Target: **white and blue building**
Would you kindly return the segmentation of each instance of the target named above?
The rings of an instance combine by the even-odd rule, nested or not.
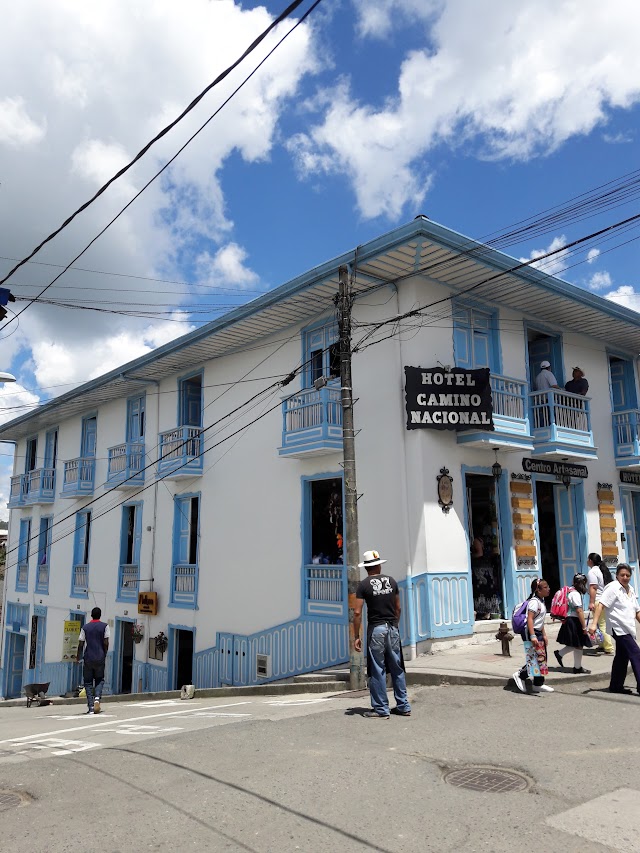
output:
[[[4,609],[0,634],[0,693],[12,698],[30,681],[50,681],[52,694],[66,692],[80,680],[77,666],[62,660],[64,621],[86,619],[97,604],[113,628],[106,679],[112,692],[165,690],[190,682],[200,687],[257,683],[340,664],[348,659],[347,577],[342,563],[343,515],[342,437],[335,306],[339,265],[348,265],[354,278],[354,345],[374,330],[353,357],[360,545],[381,550],[403,593],[403,643],[419,651],[447,639],[472,636],[481,622],[509,614],[540,572],[556,587],[569,580],[592,550],[637,565],[640,530],[640,449],[637,357],[640,352],[640,315],[531,267],[514,270],[515,260],[420,216],[412,222],[313,269],[214,322],[79,387],[0,427],[0,440],[15,442]],[[447,371],[489,370],[494,429],[407,429],[404,367]],[[549,360],[561,388],[535,392],[534,379],[543,360]],[[562,390],[575,365],[583,370],[591,386],[586,397]],[[138,593],[157,592],[157,615],[138,614]],[[375,331],[376,324],[423,306],[424,312]],[[132,624],[142,624],[143,642],[133,643]],[[295,373],[288,385],[273,387],[274,379]],[[154,643],[160,631],[168,639],[164,653]],[[437,488],[443,475],[452,477],[451,490]]]

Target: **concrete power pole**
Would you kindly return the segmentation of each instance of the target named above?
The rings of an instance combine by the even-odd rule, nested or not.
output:
[[[353,299],[350,291],[348,269],[344,265],[339,268],[338,318],[340,352],[340,366],[344,467],[346,546],[344,552],[346,559],[348,587],[349,627],[350,689],[355,690],[365,688],[364,656],[362,652],[355,652],[354,641],[353,615],[356,589],[360,579],[358,566],[359,556],[356,473],[351,365],[351,312]]]

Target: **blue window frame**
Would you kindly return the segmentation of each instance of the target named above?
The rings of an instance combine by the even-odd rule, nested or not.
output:
[[[31,518],[23,518],[20,522],[20,526],[16,573],[16,591],[28,591],[28,586],[29,562],[30,550],[31,528]]]
[[[40,518],[40,525],[38,541],[38,555],[36,575],[35,591],[41,594],[48,594],[49,589],[50,557],[53,517],[51,516],[44,516]]]
[[[76,513],[76,522],[72,573],[71,596],[76,597],[87,598],[89,586],[89,563],[91,539],[91,527],[92,515],[90,510],[84,510]]]
[[[200,494],[174,496],[174,507],[173,549],[170,606],[193,608],[197,608],[200,526]]]
[[[618,412],[637,408],[637,394],[633,363],[627,359],[615,356],[609,356],[609,366],[611,397],[613,411]]]
[[[501,374],[498,322],[497,312],[489,312],[463,303],[454,303],[453,310],[453,325],[454,357],[456,366],[460,368],[475,369],[488,367],[492,373]]]
[[[203,389],[203,374],[200,372],[197,374],[182,378],[179,382],[179,408],[178,415],[179,421],[178,426],[185,426],[202,427],[203,403],[203,399],[202,395]]]
[[[58,429],[57,427],[46,432],[45,443],[44,467],[55,469],[57,461],[58,449]]]
[[[303,331],[303,357],[304,367],[303,376],[304,388],[311,388],[315,381],[321,377],[329,379],[338,378],[340,374],[340,365],[338,331],[336,321],[332,318],[324,320],[320,323],[308,328]]]
[[[25,461],[25,474],[37,468],[37,437],[33,437],[26,440]]]
[[[142,519],[143,503],[126,503],[122,508],[121,532],[117,600],[122,601],[137,600],[140,576],[140,556],[142,533]]]
[[[146,395],[143,394],[134,398],[130,398],[127,402],[127,414],[126,437],[126,442],[138,442],[144,440],[146,421]]]

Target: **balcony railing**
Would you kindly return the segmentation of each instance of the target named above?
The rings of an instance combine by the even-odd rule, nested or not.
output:
[[[28,591],[28,562],[19,562],[17,566],[16,587],[16,591]]]
[[[77,565],[73,567],[72,588],[72,596],[88,597],[88,581],[89,565]]]
[[[590,408],[590,398],[557,389],[550,389],[529,394],[535,453],[556,453],[569,452],[579,456],[596,457],[591,427]]]
[[[139,565],[135,564],[124,564],[119,566],[118,595],[118,600],[137,600],[139,587],[140,574],[139,569]]]
[[[283,403],[283,422],[282,445],[278,452],[284,456],[311,456],[342,450],[343,445],[342,434],[342,410],[340,389],[329,385],[319,389],[306,389],[285,399]]]
[[[190,426],[182,426],[159,434],[158,475],[168,476],[173,479],[183,476],[191,476],[195,474],[202,473],[203,463],[202,453],[203,445],[202,428]]]
[[[9,508],[14,508],[22,506],[24,504],[26,485],[26,475],[17,475],[10,478],[10,491],[8,505]]]
[[[491,373],[490,380],[492,399],[494,431],[478,429],[459,431],[457,437],[458,444],[471,444],[475,446],[491,448],[498,446],[506,447],[511,446],[529,450],[533,449],[527,402],[527,390],[526,381]]]
[[[197,593],[198,567],[194,564],[178,564],[173,566],[172,575],[171,600],[171,604],[175,606],[191,607],[195,607],[197,603]]]
[[[62,497],[74,497],[92,495],[94,490],[95,470],[95,458],[91,457],[83,457],[64,462],[64,474],[62,492]]]
[[[340,617],[346,613],[345,605],[346,597],[346,577],[343,565],[320,565],[312,564],[304,566],[305,610],[306,614],[315,616]]]
[[[24,503],[30,505],[52,503],[55,498],[55,469],[47,467],[33,470],[24,475],[25,479],[25,490]]]
[[[616,462],[620,462],[624,465],[640,465],[640,439],[639,435],[640,419],[640,410],[632,409],[614,413],[612,417],[613,425],[613,433]]]
[[[41,563],[37,566],[36,584],[35,591],[38,593],[44,594],[48,593],[49,581],[49,562]]]
[[[121,484],[123,488],[134,487],[144,484],[144,475],[145,445],[141,442],[127,442],[108,449],[108,466],[106,487],[111,487]]]

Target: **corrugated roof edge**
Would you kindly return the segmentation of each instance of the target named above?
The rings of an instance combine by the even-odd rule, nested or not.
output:
[[[75,399],[88,391],[101,387],[166,355],[178,351],[270,306],[284,298],[301,291],[335,272],[340,265],[353,263],[354,249],[311,269],[290,281],[209,323],[160,347],[49,401],[35,410],[10,421],[0,427],[0,439],[9,429],[27,421],[36,415],[42,416],[62,404]],[[518,261],[510,256],[427,218],[417,218],[358,247],[358,256],[361,263],[413,238],[426,237],[458,252],[468,252],[475,249],[482,249],[482,255],[474,259],[486,266],[505,271],[511,269]],[[576,300],[616,318],[640,327],[640,313],[634,311],[532,267],[525,267],[513,273],[543,288]]]

